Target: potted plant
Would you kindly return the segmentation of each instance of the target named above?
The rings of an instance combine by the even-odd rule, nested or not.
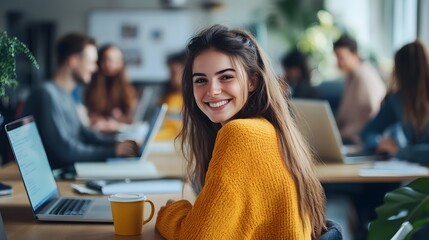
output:
[[[38,63],[25,44],[20,41],[15,37],[9,37],[7,33],[7,31],[0,32],[0,97],[4,96],[6,87],[11,86],[13,87],[17,85],[16,74],[16,56],[21,53],[25,55],[34,67],[39,68]]]
[[[38,68],[39,70],[39,66],[36,60],[24,43],[20,41],[15,37],[9,37],[6,31],[2,31],[0,34],[0,100],[6,93],[6,87],[13,87],[17,86],[16,61],[16,56],[21,53],[25,55],[34,67]],[[0,110],[0,128],[5,120]],[[0,154],[0,166],[2,163],[2,157]]]
[[[384,200],[384,204],[376,209],[376,211],[378,218],[370,224],[368,238],[370,240],[396,239],[394,240],[408,239],[423,226],[429,223],[429,178],[419,178],[405,186],[401,187],[386,194]]]

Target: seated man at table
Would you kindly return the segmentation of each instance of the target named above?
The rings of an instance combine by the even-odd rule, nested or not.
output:
[[[56,47],[57,59],[57,68],[52,81],[45,82],[33,91],[27,100],[24,108],[23,115],[33,115],[35,119],[39,131],[50,162],[51,168],[55,169],[72,167],[75,162],[102,161],[109,157],[122,156],[136,156],[139,150],[137,144],[133,141],[116,142],[114,135],[107,135],[92,131],[83,125],[78,115],[71,93],[77,84],[85,83],[86,84],[91,80],[91,76],[96,69],[97,51],[95,44],[95,40],[79,33],[71,33],[60,39]]]
[[[357,41],[346,35],[342,35],[334,44],[334,49],[338,64],[339,69],[346,74],[346,79],[344,88],[340,103],[336,115],[336,119],[341,136],[345,144],[360,144],[360,138],[359,134],[366,122],[375,116],[379,112],[380,104],[386,93],[386,88],[378,72],[369,62],[360,60],[357,47]]]

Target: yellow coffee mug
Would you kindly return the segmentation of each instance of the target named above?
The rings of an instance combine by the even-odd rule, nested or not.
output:
[[[152,201],[148,200],[144,194],[134,194],[118,193],[110,196],[109,199],[111,205],[113,220],[114,224],[115,234],[128,236],[141,234],[142,229],[143,225],[150,221],[153,217],[154,213],[154,205]],[[151,212],[148,218],[144,220],[144,203],[149,203],[151,206]]]

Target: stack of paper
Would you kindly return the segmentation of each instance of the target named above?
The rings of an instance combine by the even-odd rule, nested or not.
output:
[[[418,164],[400,160],[393,158],[387,161],[378,161],[374,162],[371,166],[366,167],[362,167],[359,172],[359,176],[429,176],[429,172],[427,168]]]
[[[182,191],[183,185],[183,181],[176,179],[155,179],[153,180],[148,180],[126,181],[115,181],[91,180],[92,184],[81,185],[77,184],[72,185],[72,188],[76,190],[81,193],[92,194],[97,194],[101,193],[107,195],[118,193],[132,193],[155,194],[174,193],[178,193]],[[90,187],[87,185],[93,185]],[[99,186],[95,185],[99,184]]]
[[[153,180],[131,181],[129,182],[125,181],[108,184],[101,187],[101,193],[107,195],[107,194],[124,193],[142,193],[146,194],[161,193],[174,193],[181,192],[183,184],[182,180],[174,179],[159,179],[157,180]]]

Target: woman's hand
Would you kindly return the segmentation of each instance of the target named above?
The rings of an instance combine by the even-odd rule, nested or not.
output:
[[[167,206],[175,202],[175,200],[171,199],[169,199],[166,203],[166,205],[160,208],[160,211],[166,207]]]
[[[390,138],[384,138],[382,139],[381,139],[377,147],[376,152],[378,154],[387,154],[390,156],[395,156],[398,150],[398,146],[395,141]]]
[[[116,156],[123,156],[130,157],[137,156],[140,150],[136,142],[131,140],[126,140],[116,144],[116,146],[115,150]]]

